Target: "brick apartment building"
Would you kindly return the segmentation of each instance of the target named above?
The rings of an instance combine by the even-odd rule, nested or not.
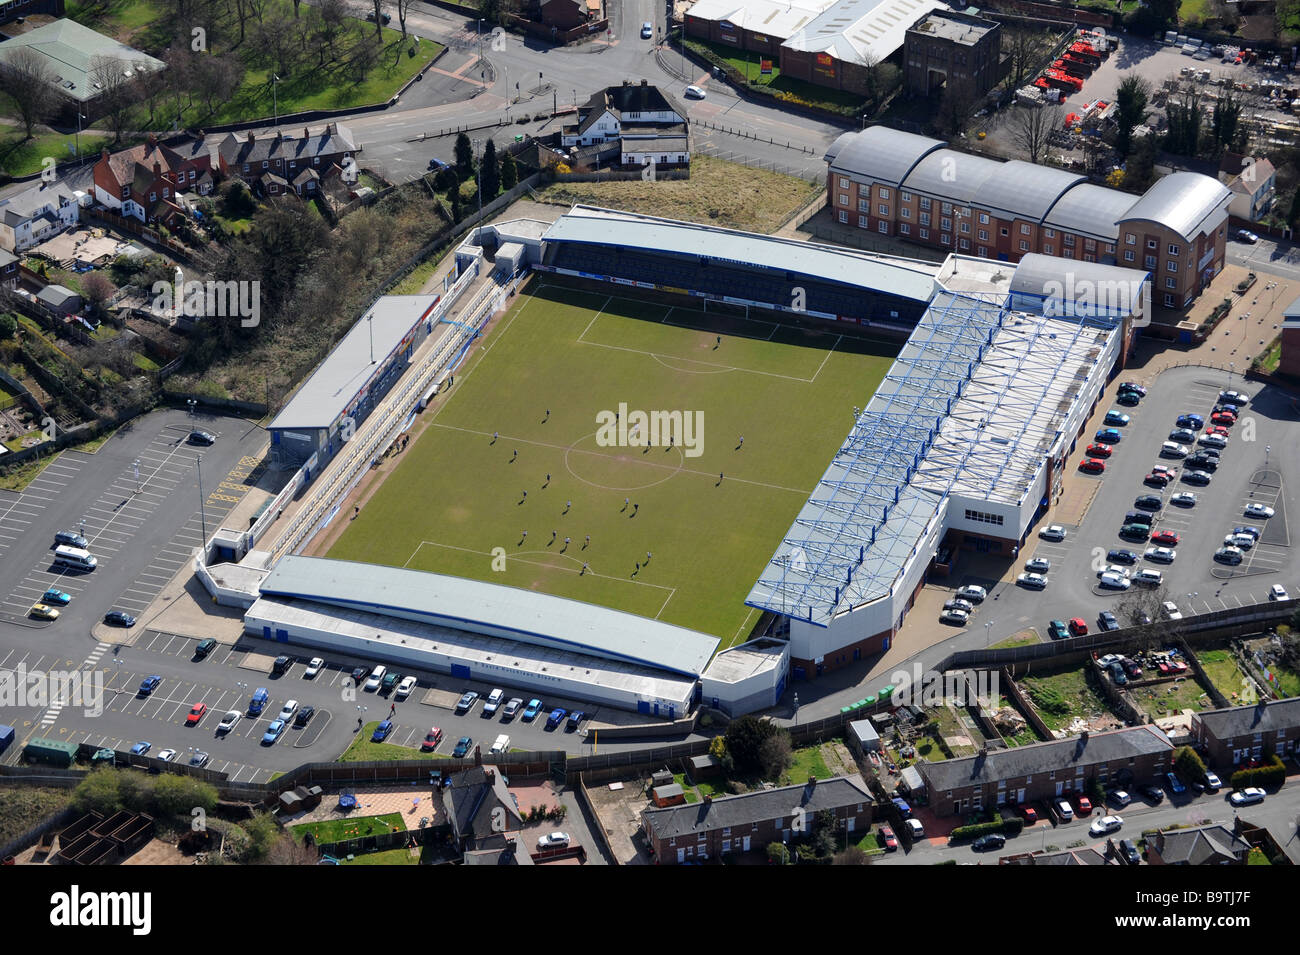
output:
[[[929,96],[939,94],[949,82],[959,85],[978,97],[990,90],[998,82],[1001,34],[1001,25],[995,21],[945,10],[935,10],[911,25],[905,36],[903,54],[905,90],[911,95]]]
[[[1249,760],[1260,760],[1267,751],[1284,756],[1300,750],[1300,698],[1291,698],[1270,702],[1262,701],[1252,706],[1240,706],[1193,713],[1190,733],[1198,748],[1203,746],[1209,765],[1227,770]]]
[[[300,138],[281,131],[260,135],[250,131],[242,138],[230,132],[217,147],[221,173],[240,177],[260,196],[278,196],[291,193],[308,199],[318,193],[321,181],[339,175],[359,150],[355,139],[346,127],[331,123],[314,135],[305,127]]]
[[[1059,169],[1015,160],[1005,162],[949,149],[943,142],[877,125],[861,132],[842,134],[828,150],[828,205],[838,224],[968,255],[1016,262],[1027,253],[1035,252],[1067,259],[1113,264],[1151,273],[1153,304],[1179,309],[1187,307],[1224,266],[1229,188],[1209,176],[1180,171],[1159,179],[1140,197],[1090,183],[1085,177]]]
[[[1081,793],[1094,776],[1103,786],[1137,784],[1153,781],[1170,770],[1173,746],[1167,736],[1154,726],[1145,725],[1000,750],[934,763],[922,761],[916,764],[928,790],[931,806],[938,816],[952,816],[1001,806],[1055,798],[1070,793]]]
[[[134,218],[146,224],[170,225],[185,212],[175,197],[187,191],[206,196],[214,186],[211,151],[202,138],[186,137],[164,143],[151,134],[146,143],[114,154],[105,149],[93,169],[94,197],[97,202],[125,217]]]
[[[675,864],[718,857],[731,852],[760,851],[771,842],[782,841],[815,829],[819,812],[830,811],[838,825],[850,834],[869,828],[872,820],[873,799],[861,777],[839,777],[716,799],[705,797],[703,802],[643,810],[642,827],[656,864]]]

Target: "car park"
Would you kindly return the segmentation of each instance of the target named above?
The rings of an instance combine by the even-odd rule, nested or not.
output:
[[[267,745],[271,745],[275,743],[284,732],[286,724],[280,720],[273,720],[269,725],[262,738],[262,744]]]
[[[939,622],[948,624],[959,625],[965,625],[969,620],[969,614],[965,611],[956,608],[942,611],[939,617]]]
[[[1102,611],[1098,617],[1098,622],[1100,630],[1104,632],[1110,632],[1120,629],[1115,614],[1109,611]]]
[[[1273,584],[1270,589],[1269,596],[1269,600],[1286,600],[1290,599],[1287,591],[1283,585],[1279,584]]]
[[[208,708],[206,703],[199,702],[193,705],[186,716],[185,723],[186,726],[196,726],[202,719],[206,713]]]
[[[1038,536],[1042,539],[1052,541],[1063,541],[1066,537],[1066,530],[1064,526],[1057,524],[1052,524],[1040,530]]]
[[[1213,559],[1217,562],[1229,565],[1238,565],[1244,560],[1244,552],[1240,549],[1234,546],[1225,546],[1216,550],[1213,555]]]
[[[1180,492],[1173,494],[1170,498],[1169,503],[1180,507],[1194,507],[1197,502],[1196,494],[1190,492]]]
[[[1066,639],[1069,635],[1068,627],[1065,622],[1060,620],[1052,620],[1049,624],[1049,634],[1052,639]]]
[[[109,624],[130,628],[134,626],[136,622],[135,617],[123,611],[115,610],[105,614],[104,621]]]
[[[478,693],[475,691],[466,691],[459,699],[454,710],[458,714],[467,714],[473,707],[478,698]]]
[[[1152,511],[1160,511],[1164,503],[1159,495],[1144,494],[1139,496],[1135,499],[1134,506],[1141,509]]]
[[[1136,552],[1126,549],[1112,549],[1107,552],[1107,560],[1121,564],[1135,564],[1139,560],[1139,556]]]
[[[324,666],[324,659],[317,657],[313,657],[309,662],[304,672],[303,677],[309,679],[314,678],[320,673]]]
[[[974,840],[971,847],[976,851],[987,851],[1004,847],[1006,842],[1006,837],[1000,833],[987,833]]]
[[[1077,636],[1086,635],[1088,631],[1087,623],[1081,618],[1076,617],[1070,620],[1068,626],[1070,633]]]
[[[223,735],[230,732],[243,716],[239,710],[228,710],[224,715],[216,728],[217,735]]]
[[[297,700],[289,699],[283,706],[277,717],[280,720],[286,722],[290,721],[298,710],[299,704]]]
[[[417,685],[417,678],[413,675],[407,675],[396,686],[395,694],[397,698],[402,699],[407,698]]]
[[[1025,572],[1018,575],[1017,580],[1018,584],[1030,589],[1042,590],[1048,585],[1048,578],[1042,574]]]
[[[1099,836],[1108,834],[1117,831],[1121,828],[1123,821],[1122,817],[1115,815],[1107,815],[1099,818],[1093,822],[1089,830],[1091,836]]]
[[[304,727],[308,725],[314,715],[315,709],[313,705],[306,705],[299,708],[292,724],[298,727]]]
[[[1266,793],[1262,788],[1254,787],[1249,787],[1232,793],[1229,800],[1233,806],[1240,806],[1249,805],[1261,802],[1266,798]]]
[[[517,714],[523,705],[523,699],[515,697],[509,700],[505,705],[502,712],[502,720],[512,720]]]
[[[1210,484],[1212,480],[1212,475],[1204,470],[1191,470],[1183,473],[1182,480],[1186,483],[1201,486],[1205,486]]]
[[[423,740],[420,747],[422,751],[427,752],[434,750],[441,741],[443,737],[443,733],[441,729],[437,727],[432,727]]]
[[[890,825],[882,824],[878,831],[878,843],[888,852],[896,851],[898,847],[898,840]]]
[[[1195,431],[1201,430],[1204,426],[1204,417],[1198,414],[1186,413],[1179,416],[1176,421],[1176,426],[1180,428],[1186,428]]]
[[[1040,557],[1036,557],[1027,561],[1025,565],[1025,570],[1033,573],[1046,574],[1050,569],[1051,565],[1048,559]]]
[[[1113,428],[1104,428],[1097,431],[1094,436],[1094,440],[1099,443],[1111,445],[1118,444],[1122,438],[1121,432]]]
[[[1118,844],[1118,852],[1121,858],[1129,865],[1136,865],[1140,864],[1140,854],[1131,840],[1127,839],[1122,839]]]
[[[454,758],[462,758],[467,754],[472,744],[471,738],[467,736],[463,736],[457,741],[452,754]]]
[[[530,721],[536,718],[543,706],[542,701],[535,698],[529,701],[522,714],[521,719],[524,721]]]
[[[377,692],[388,669],[383,665],[376,665],[372,670],[363,687],[364,691]]]
[[[1097,443],[1087,445],[1085,453],[1088,457],[1095,458],[1109,458],[1113,452],[1113,448],[1109,445]]]
[[[1164,775],[1171,791],[1175,794],[1180,794],[1186,792],[1186,786],[1175,772],[1169,772]]]
[[[554,849],[567,847],[570,843],[570,838],[568,834],[558,831],[554,831],[539,838],[537,844],[539,849]]]
[[[1244,509],[1245,516],[1256,518],[1272,518],[1275,512],[1273,508],[1256,502],[1251,502]]]
[[[1167,441],[1162,444],[1160,451],[1160,456],[1181,459],[1187,457],[1189,453],[1189,447],[1171,441]]]
[[[384,742],[391,735],[393,728],[393,722],[387,719],[380,722],[376,727],[372,734],[371,742]]]
[[[1096,474],[1102,474],[1105,470],[1105,461],[1095,458],[1089,458],[1081,461],[1078,466],[1079,470],[1085,473]]]
[[[986,589],[980,586],[968,584],[960,588],[957,592],[958,598],[978,604],[988,597]]]

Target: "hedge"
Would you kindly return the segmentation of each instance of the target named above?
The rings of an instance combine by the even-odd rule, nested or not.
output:
[[[950,838],[953,842],[976,838],[983,835],[993,833],[1001,833],[1011,837],[1017,836],[1022,832],[1024,823],[1022,819],[1016,816],[1008,818],[956,828],[951,832]]]
[[[1232,774],[1229,785],[1235,790],[1249,787],[1268,788],[1272,786],[1281,786],[1286,780],[1286,770],[1282,759],[1276,754],[1271,754],[1268,765],[1250,769],[1242,769]]]

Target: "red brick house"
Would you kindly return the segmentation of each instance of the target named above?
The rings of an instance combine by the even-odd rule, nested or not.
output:
[[[291,193],[307,199],[320,193],[322,179],[340,175],[354,166],[359,148],[348,128],[331,123],[314,135],[305,127],[300,137],[278,130],[270,134],[249,133],[242,139],[233,133],[227,135],[217,149],[222,173],[240,177],[259,195],[272,197]]]
[[[184,212],[176,197],[178,193],[191,192],[201,195],[209,194],[214,186],[211,152],[202,138],[185,137],[165,143],[150,135],[147,143],[113,154],[104,149],[93,170],[94,197],[97,202],[125,217],[134,218],[146,224],[172,225]]]

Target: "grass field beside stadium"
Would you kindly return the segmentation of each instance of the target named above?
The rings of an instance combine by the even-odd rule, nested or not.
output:
[[[534,281],[461,370],[446,401],[425,413],[433,419],[330,549],[329,556],[467,577],[590,602],[716,635],[724,647],[744,640],[759,616],[742,602],[850,428],[853,406],[865,407],[891,362],[897,346],[843,338],[833,328],[808,330],[735,314],[695,311],[625,295],[583,291]],[[597,441],[599,412],[617,413],[623,403],[630,419],[634,410],[699,412],[699,446],[683,453],[684,431],[647,450],[644,428],[633,446],[603,446]]]

